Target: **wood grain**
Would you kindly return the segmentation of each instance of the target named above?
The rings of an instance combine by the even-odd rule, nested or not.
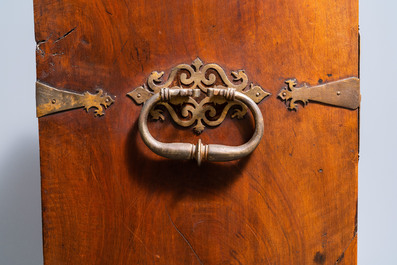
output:
[[[325,1],[305,0],[249,1],[226,0],[144,1],[69,0],[65,1],[34,0],[37,53],[37,79],[54,87],[81,92],[100,88],[117,98],[103,117],[95,118],[79,109],[39,118],[42,186],[43,232],[45,264],[309,264],[356,264],[356,234],[358,141],[358,112],[312,103],[296,112],[287,111],[283,102],[275,97],[289,77],[313,85],[358,75],[358,4],[356,0]],[[244,69],[251,80],[273,94],[259,104],[265,120],[265,134],[257,150],[249,158],[229,163],[207,163],[198,168],[194,162],[169,161],[152,154],[141,140],[136,126],[140,110],[125,94],[143,83],[152,71],[168,71],[177,64],[191,62],[198,56],[206,63],[218,63],[229,73],[233,70]],[[200,136],[204,143],[241,144],[251,136],[253,123],[250,118],[239,121],[227,118],[220,127],[205,130]],[[151,133],[161,141],[180,141],[196,143],[199,137],[192,134],[191,130],[178,127],[167,118],[165,122],[150,122]]]

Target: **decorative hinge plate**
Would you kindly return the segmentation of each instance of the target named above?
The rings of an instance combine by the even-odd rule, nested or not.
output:
[[[85,92],[81,94],[69,91],[57,89],[43,83],[36,81],[36,103],[37,117],[41,117],[50,114],[73,109],[80,108],[84,108],[87,112],[91,108],[96,108],[94,115],[95,117],[104,115],[104,110],[111,105],[114,101],[114,99],[106,93],[104,93],[102,89],[97,90],[97,93],[93,94]]]
[[[361,98],[360,91],[360,82],[358,78],[353,77],[309,87],[305,84],[301,87],[296,87],[297,83],[295,79],[286,80],[287,87],[283,88],[278,95],[281,100],[286,102],[288,109],[293,110],[297,110],[297,106],[296,102],[301,102],[305,107],[310,101],[351,109],[356,109],[359,107]]]
[[[243,103],[236,101],[228,100],[223,97],[209,97],[207,94],[207,88],[218,88],[223,89],[232,88],[244,94],[249,97],[256,103],[258,103],[270,94],[257,85],[248,82],[248,78],[244,70],[230,72],[234,80],[230,81],[225,72],[218,64],[204,64],[198,57],[190,64],[182,64],[178,65],[171,70],[167,80],[163,82],[162,78],[165,73],[155,71],[150,74],[147,80],[147,84],[138,87],[126,94],[134,100],[136,104],[142,104],[155,94],[160,92],[161,88],[180,89],[199,89],[203,92],[204,96],[198,103],[193,97],[179,97],[170,102],[161,102],[149,112],[154,120],[164,120],[163,110],[157,107],[161,106],[169,112],[174,122],[183,127],[189,127],[194,125],[193,130],[199,134],[204,130],[205,126],[217,126],[221,124],[225,118],[229,110],[233,108],[232,118],[243,118],[247,112],[247,108]]]

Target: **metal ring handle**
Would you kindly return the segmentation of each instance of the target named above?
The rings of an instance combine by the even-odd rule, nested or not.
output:
[[[162,88],[160,92],[154,95],[145,102],[140,114],[138,126],[143,142],[148,146],[150,150],[159,155],[167,158],[180,160],[191,159],[196,159],[199,166],[204,160],[220,162],[236,160],[246,156],[253,152],[258,145],[264,133],[264,127],[263,118],[260,110],[256,103],[250,98],[242,93],[232,88],[225,89],[209,88],[207,90],[208,96],[222,96],[229,100],[238,100],[244,103],[251,111],[254,117],[255,123],[255,130],[253,135],[249,141],[242,145],[238,146],[230,146],[213,144],[205,145],[199,140],[197,145],[186,143],[165,143],[157,141],[150,133],[147,126],[147,120],[151,109],[160,101],[169,101],[172,97],[181,96],[191,96],[196,97],[200,95],[200,89],[176,89]]]

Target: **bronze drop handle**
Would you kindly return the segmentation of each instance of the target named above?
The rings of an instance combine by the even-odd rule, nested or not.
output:
[[[224,97],[228,100],[238,100],[245,104],[251,111],[254,117],[255,123],[255,130],[253,135],[249,141],[242,145],[238,146],[232,146],[212,144],[206,145],[202,144],[200,139],[196,145],[188,143],[165,143],[157,141],[150,133],[147,126],[147,121],[150,110],[160,101],[169,101],[172,97],[189,96],[196,97],[200,95],[200,89],[176,89],[162,88],[160,92],[154,95],[145,102],[140,114],[138,126],[143,142],[155,153],[166,158],[182,160],[187,159],[196,159],[199,166],[204,160],[220,162],[236,160],[246,156],[253,152],[258,145],[264,133],[264,127],[263,118],[260,110],[256,103],[250,98],[242,93],[232,88],[225,89],[211,88],[206,89],[209,97],[216,96],[220,96]]]

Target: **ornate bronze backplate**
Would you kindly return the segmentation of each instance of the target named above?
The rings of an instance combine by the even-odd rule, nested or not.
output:
[[[162,79],[164,72],[153,71],[148,78],[147,83],[136,88],[127,94],[138,104],[142,104],[155,94],[160,92],[161,88],[180,89],[199,89],[203,92],[204,96],[199,102],[195,99],[191,97],[182,97],[173,99],[168,102],[160,102],[149,112],[154,120],[164,119],[163,111],[160,106],[164,108],[168,111],[174,122],[181,126],[186,127],[194,125],[193,130],[199,134],[204,130],[205,126],[216,126],[222,123],[231,108],[233,112],[231,117],[240,119],[244,117],[247,112],[247,107],[242,103],[238,101],[227,100],[226,98],[217,96],[209,97],[207,94],[207,88],[218,88],[222,89],[233,88],[237,91],[246,95],[258,103],[270,94],[257,85],[248,82],[248,78],[244,70],[240,70],[231,72],[233,78],[230,82],[225,72],[219,65],[213,63],[205,64],[198,58],[193,61],[191,65],[185,64],[178,65],[172,69],[167,80],[163,82]]]

